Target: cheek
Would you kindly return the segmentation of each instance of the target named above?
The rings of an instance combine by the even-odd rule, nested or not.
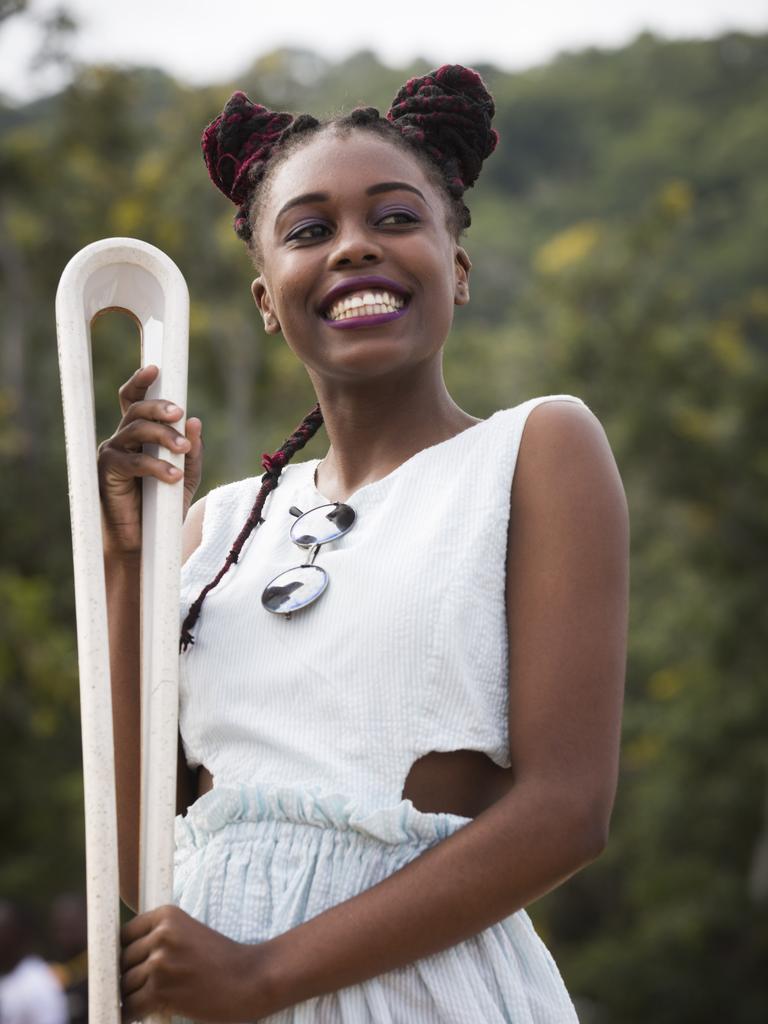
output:
[[[272,293],[277,315],[282,323],[290,322],[303,308],[298,295],[296,287],[291,285],[291,278],[283,278],[281,283],[274,286]]]
[[[275,271],[273,279],[276,283],[273,293],[277,302],[282,306],[285,314],[298,310],[303,310],[311,288],[312,272],[306,265],[307,260],[292,259],[290,253],[286,258],[282,259],[274,267]]]

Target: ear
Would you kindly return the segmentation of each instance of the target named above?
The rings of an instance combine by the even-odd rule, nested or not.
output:
[[[468,254],[463,247],[457,245],[455,255],[455,280],[454,305],[466,305],[469,301],[469,278],[472,264]]]
[[[281,330],[280,324],[275,313],[271,298],[265,281],[262,274],[252,282],[251,289],[252,294],[257,307],[263,319],[265,332],[272,335],[279,334]]]

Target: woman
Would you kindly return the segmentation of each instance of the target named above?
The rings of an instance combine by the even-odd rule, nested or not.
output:
[[[403,86],[385,120],[369,107],[327,124],[267,111],[237,92],[203,137],[212,180],[239,206],[235,226],[258,269],[252,292],[268,335],[281,334],[306,367],[320,403],[279,451],[264,458],[265,475],[219,488],[191,507],[184,523],[181,733],[193,806],[178,820],[175,905],[137,916],[124,928],[122,969],[126,1020],[162,1008],[200,1021],[571,1022],[576,1016],[557,969],[522,908],[592,861],[603,848],[615,790],[627,612],[627,512],[621,482],[602,427],[577,397],[544,395],[480,421],[457,407],[442,381],[442,354],[455,306],[469,302],[470,259],[458,239],[470,217],[461,197],[495,146],[492,99],[475,72],[449,65]],[[148,441],[187,452],[184,482],[188,505],[200,479],[201,424],[188,419],[185,438],[173,428],[182,411],[143,397],[157,370],[138,371],[121,390],[122,422],[100,457],[113,657],[122,887],[127,903],[135,905],[137,853],[138,477],[179,480],[168,464],[139,451]],[[287,465],[323,420],[331,443],[325,459]]]

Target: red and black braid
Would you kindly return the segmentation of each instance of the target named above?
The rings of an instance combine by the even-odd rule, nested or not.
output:
[[[180,639],[180,650],[185,651],[195,642],[191,630],[197,621],[204,601],[209,592],[215,588],[233,565],[237,563],[245,542],[255,527],[263,522],[262,511],[269,493],[277,487],[282,470],[296,452],[303,448],[314,435],[322,424],[323,420],[319,405],[316,405],[277,451],[272,454],[265,453],[262,457],[262,465],[265,470],[260,490],[243,527],[234,542],[219,572],[204,588],[190,607],[182,625]]]
[[[319,126],[319,121],[310,115],[295,116],[284,112],[274,112],[259,104],[252,103],[243,91],[237,91],[228,100],[221,114],[208,125],[202,134],[202,148],[205,162],[212,181],[238,208],[234,222],[235,232],[246,242],[251,236],[249,213],[254,193],[262,182],[276,148],[288,138]]]
[[[412,78],[399,90],[386,116],[408,140],[423,148],[442,170],[449,191],[457,198],[477,180],[484,160],[494,151],[498,141],[498,132],[490,126],[495,110],[494,101],[478,72],[458,65],[445,65],[424,76]]]

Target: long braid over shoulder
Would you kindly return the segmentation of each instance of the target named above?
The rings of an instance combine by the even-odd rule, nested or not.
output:
[[[384,118],[375,107],[361,107],[323,122],[308,114],[279,113],[251,102],[241,90],[231,96],[220,115],[205,128],[202,138],[203,155],[212,181],[237,207],[234,223],[236,234],[246,242],[255,265],[260,271],[263,261],[255,229],[269,176],[280,163],[318,132],[334,130],[342,135],[355,131],[369,131],[407,150],[419,161],[429,179],[446,199],[449,225],[456,238],[470,223],[470,214],[461,197],[476,181],[483,162],[495,149],[499,135],[490,125],[495,112],[494,102],[479,74],[459,65],[445,65],[423,76],[410,79],[398,92]],[[191,631],[198,619],[205,598],[238,560],[245,541],[262,519],[263,507],[270,492],[277,486],[282,469],[323,423],[319,405],[312,410],[277,452],[263,457],[264,474],[258,496],[221,569],[192,604],[181,627],[181,650],[187,650],[194,641]]]
[[[296,452],[303,448],[314,435],[322,424],[323,420],[319,405],[316,405],[277,451],[270,455],[266,453],[262,456],[262,465],[265,470],[260,490],[243,527],[235,540],[225,561],[218,573],[204,588],[190,607],[182,625],[180,639],[180,650],[185,651],[195,642],[191,630],[199,618],[203,603],[209,592],[215,588],[233,565],[237,562],[245,542],[255,527],[262,522],[262,511],[269,493],[277,487],[282,470],[288,463]]]

